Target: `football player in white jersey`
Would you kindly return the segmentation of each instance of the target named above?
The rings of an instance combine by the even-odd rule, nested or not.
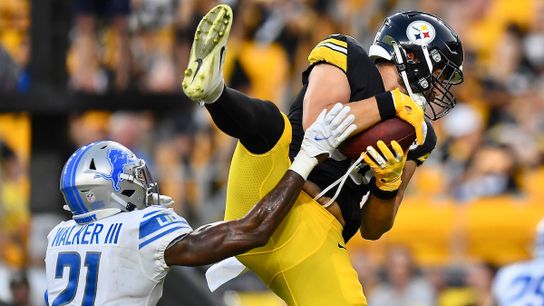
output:
[[[294,203],[309,173],[318,162],[326,158],[356,128],[352,123],[354,119],[349,108],[339,104],[328,112],[324,111],[319,118],[306,133],[301,152],[275,188],[262,199],[244,218],[207,225],[193,230],[186,220],[165,207],[173,203],[170,198],[159,194],[157,184],[152,179],[143,160],[138,158],[127,148],[115,142],[103,141],[89,144],[80,148],[68,159],[61,174],[60,187],[66,203],[65,208],[73,212],[73,218],[57,225],[49,234],[46,258],[47,289],[45,298],[47,305],[155,305],[162,294],[163,282],[170,265],[191,266],[209,264],[265,244]]]
[[[494,281],[492,291],[493,295],[494,305],[503,306],[544,306],[544,218],[537,227],[537,233],[534,251],[534,258],[528,261],[511,264],[500,269]]]

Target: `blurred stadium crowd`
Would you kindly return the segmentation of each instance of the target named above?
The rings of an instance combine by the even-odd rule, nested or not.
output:
[[[226,78],[230,86],[254,96],[274,101],[285,112],[301,84],[300,73],[307,65],[306,57],[315,44],[331,33],[348,33],[367,47],[385,16],[400,10],[418,9],[441,15],[459,34],[465,47],[465,83],[457,89],[458,104],[451,114],[435,124],[440,143],[431,158],[417,171],[392,231],[375,243],[354,238],[350,250],[370,305],[483,305],[489,298],[491,281],[497,268],[505,264],[530,257],[534,227],[544,213],[544,2],[537,0],[237,0],[225,1],[235,7],[235,21],[227,55]],[[190,0],[129,0],[125,1],[95,1],[104,5],[93,11],[84,5],[88,1],[74,1],[73,20],[66,66],[69,76],[65,90],[97,94],[126,91],[153,94],[178,94],[181,77],[187,60],[193,32],[199,19],[216,1]],[[176,210],[190,221],[193,226],[222,219],[226,178],[234,141],[214,128],[205,111],[195,108],[191,113],[177,113],[159,117],[152,112],[116,112],[94,111],[70,114],[70,136],[74,147],[99,139],[109,138],[122,143],[150,162],[163,192],[176,199]],[[28,114],[1,114],[0,122],[0,299],[12,305],[33,305],[41,293],[27,284],[40,281],[43,265],[45,232],[59,219],[34,221],[28,207],[29,196],[28,169],[30,138]],[[0,92],[26,92],[31,81],[28,74],[30,14],[30,0],[0,0]],[[234,298],[229,294],[228,305],[274,305],[277,301],[266,295],[253,296]],[[260,287],[244,281],[232,285],[236,291]]]

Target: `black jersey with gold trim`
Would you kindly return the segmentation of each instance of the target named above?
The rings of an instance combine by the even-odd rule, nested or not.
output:
[[[323,63],[336,66],[346,74],[351,89],[350,102],[356,101],[368,98],[384,92],[383,82],[378,70],[367,54],[363,47],[352,37],[340,34],[336,34],[328,37],[316,45],[308,57],[309,66],[302,74],[303,87],[291,106],[289,113],[289,119],[291,123],[293,135],[290,150],[290,157],[294,158],[300,149],[304,133],[302,126],[303,100],[307,87],[309,74],[315,66]],[[348,179],[336,201],[340,204],[343,217],[346,222],[343,232],[343,237],[347,241],[357,232],[361,223],[361,200],[369,191],[369,187],[363,183],[359,185]],[[315,183],[323,189],[335,181],[346,172],[352,161],[336,161],[329,159],[316,167],[307,179]],[[427,136],[424,144],[415,148],[409,152],[408,159],[414,160],[418,165],[422,164],[436,145],[436,136],[430,121],[427,121]],[[371,169],[367,166],[360,170],[363,174]],[[334,189],[326,195],[332,197],[335,191]]]

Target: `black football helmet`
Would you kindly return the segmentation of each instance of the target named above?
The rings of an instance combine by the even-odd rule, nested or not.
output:
[[[374,41],[369,50],[369,56],[376,61],[381,60],[391,61],[395,63],[398,71],[410,96],[424,107],[426,116],[431,120],[435,120],[447,114],[456,104],[455,97],[450,91],[450,86],[462,83],[463,79],[462,65],[463,61],[463,51],[461,42],[454,30],[438,17],[428,13],[412,11],[395,14],[387,18],[377,34]]]

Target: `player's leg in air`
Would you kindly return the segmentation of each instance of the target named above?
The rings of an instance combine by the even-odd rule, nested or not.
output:
[[[231,9],[225,5],[219,5],[210,11],[201,21],[196,31],[188,65],[182,85],[183,90],[190,99],[205,105],[218,127],[224,132],[239,139],[231,164],[228,181],[225,220],[240,218],[275,185],[290,165],[289,148],[291,141],[291,125],[286,117],[273,103],[249,97],[224,85],[222,67],[229,33],[233,18]],[[335,217],[302,191],[297,202],[265,246],[236,257],[260,277],[263,282],[290,305],[367,305],[356,273],[352,267],[342,237],[342,226]]]
[[[231,136],[239,139],[229,176],[229,183],[227,197],[226,219],[238,218],[244,215],[269,189],[275,185],[289,166],[288,150],[291,137],[291,131],[289,121],[272,102],[251,98],[233,89],[226,87],[224,83],[222,69],[228,37],[233,20],[233,14],[231,8],[226,5],[218,5],[207,13],[200,22],[196,31],[188,65],[182,85],[183,91],[191,100],[204,104],[211,115],[214,122],[222,131]],[[272,154],[272,151],[281,151],[281,154]],[[231,205],[231,199],[236,200],[236,204]]]

